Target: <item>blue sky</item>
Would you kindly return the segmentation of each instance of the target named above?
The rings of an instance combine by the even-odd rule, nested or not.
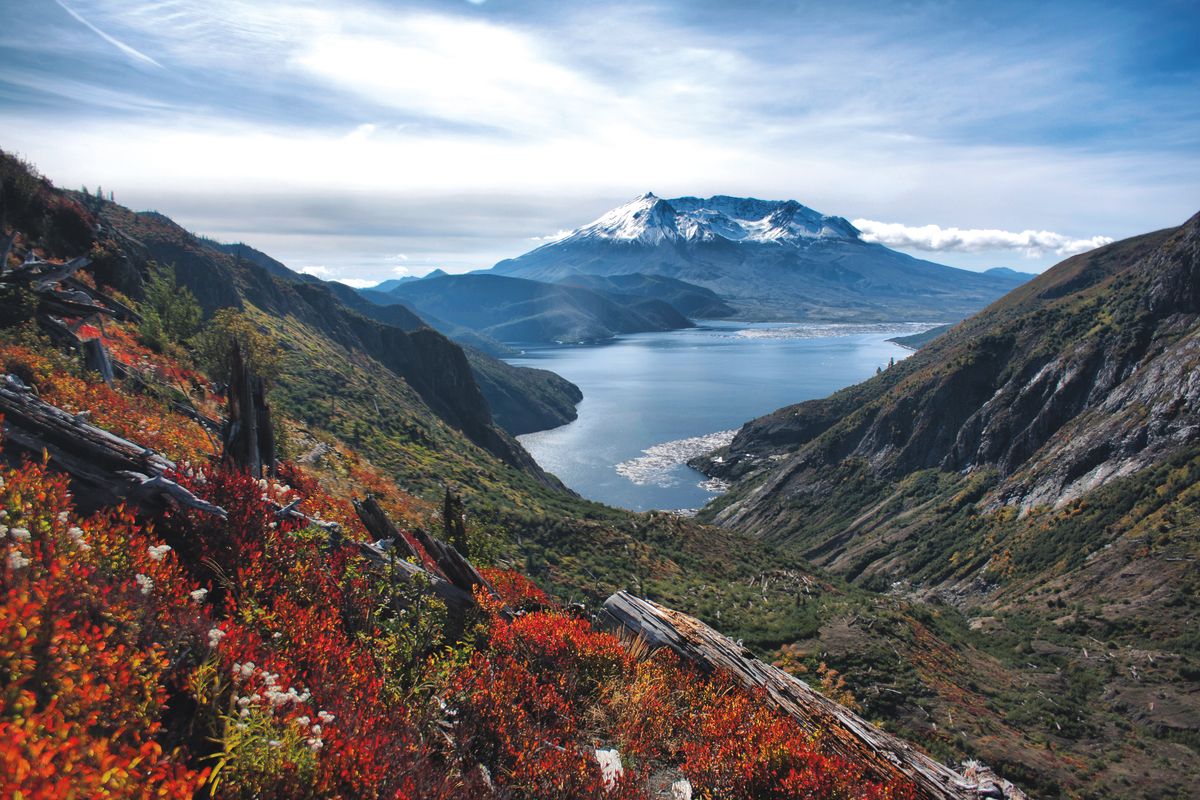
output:
[[[931,260],[973,268],[1003,265],[1034,272],[1094,243],[1180,223],[1200,208],[1200,11],[1196,3],[726,2],[539,2],[515,0],[323,3],[300,0],[0,0],[0,148],[18,152],[63,186],[101,185],[133,208],[162,210],[194,231],[257,246],[295,267],[342,279],[376,280],[442,266],[453,272],[489,266],[650,189],[660,196],[728,194],[790,199],[857,221],[876,238]]]

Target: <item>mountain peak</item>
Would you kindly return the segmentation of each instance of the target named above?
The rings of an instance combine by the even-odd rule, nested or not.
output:
[[[719,195],[708,198],[684,197],[666,201],[649,191],[625,204],[613,209],[591,223],[576,230],[563,240],[612,240],[651,245],[658,245],[664,242],[720,240],[798,245],[812,239],[858,239],[859,232],[843,218],[824,215],[793,200],[773,201]]]

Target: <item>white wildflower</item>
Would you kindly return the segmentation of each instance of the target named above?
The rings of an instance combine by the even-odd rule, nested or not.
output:
[[[302,727],[306,727],[310,724],[311,720],[308,716],[300,716],[295,719],[295,722]]]
[[[162,545],[152,546],[148,547],[148,552],[152,561],[162,561],[168,552],[172,549],[169,545],[164,544]]]
[[[77,526],[71,526],[66,533],[69,538],[76,543],[81,542],[84,536],[83,530]]]
[[[205,600],[208,593],[208,590],[204,588],[200,588],[190,592],[189,595],[192,600],[197,603],[201,603]]]
[[[218,627],[212,627],[208,633],[208,641],[210,648],[216,648],[227,633]]]
[[[21,527],[14,527],[9,530],[9,535],[14,539],[23,542],[28,542],[31,538],[30,532],[27,528]]]
[[[66,524],[69,518],[68,512],[64,511],[57,514],[57,521],[61,524]]]
[[[235,701],[238,706],[244,708],[248,707],[251,703],[250,697],[244,696],[240,696]]]
[[[311,726],[311,733],[315,736],[320,736],[322,733],[322,728],[320,724],[315,724]]]
[[[282,633],[280,632],[275,632],[271,635],[273,639],[277,640],[282,638]]]
[[[282,742],[279,740],[270,740],[268,743],[269,746],[273,748],[278,748],[282,746]]]
[[[242,708],[238,715],[242,718],[247,718],[250,716],[250,712],[248,708]]]
[[[319,738],[314,737],[306,739],[306,743],[313,752],[320,750],[323,745],[323,741]]]
[[[9,553],[8,558],[8,564],[11,569],[21,569],[29,566],[31,562],[30,559],[24,556],[19,552],[14,550]]]
[[[321,722],[325,724],[328,724],[334,721],[335,717],[334,715],[324,710],[320,710],[317,715]]]
[[[599,766],[606,790],[612,790],[623,775],[623,766],[618,751],[614,749],[596,749],[593,754]]]
[[[150,594],[154,587],[154,582],[150,577],[140,573],[136,574],[134,579],[143,595],[147,595]]]
[[[238,730],[245,730],[249,727],[245,723],[237,722],[234,727]]]

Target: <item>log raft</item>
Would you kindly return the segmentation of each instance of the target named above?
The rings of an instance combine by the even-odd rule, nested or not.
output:
[[[769,704],[809,728],[826,732],[825,743],[832,753],[864,765],[883,780],[906,779],[915,785],[919,797],[931,800],[1027,800],[1023,792],[985,768],[973,764],[968,777],[936,761],[912,745],[880,729],[788,673],[754,658],[748,650],[696,619],[622,591],[611,596],[603,606],[608,622],[641,636],[652,649],[666,647],[703,672],[724,671],[746,688],[765,690]]]

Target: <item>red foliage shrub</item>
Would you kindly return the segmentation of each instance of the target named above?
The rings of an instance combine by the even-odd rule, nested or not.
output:
[[[180,753],[165,753],[157,740],[170,669],[167,654],[175,643],[162,638],[164,616],[172,613],[152,600],[154,575],[161,579],[169,569],[148,554],[155,543],[120,517],[93,519],[85,532],[72,517],[64,480],[46,474],[41,464],[27,464],[19,470],[0,470],[4,542],[0,546],[0,655],[0,783],[4,795],[30,798],[89,797],[187,797],[205,776],[184,763]],[[126,538],[127,557],[119,564],[105,564],[103,544],[110,536]]]

